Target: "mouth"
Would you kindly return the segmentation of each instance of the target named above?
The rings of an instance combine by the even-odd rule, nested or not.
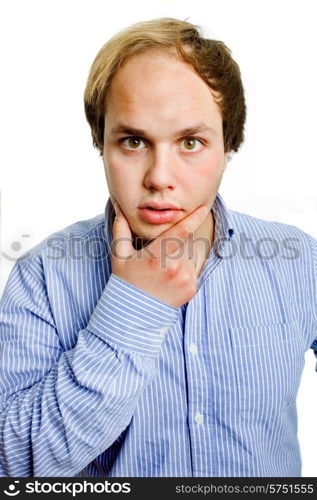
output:
[[[156,209],[152,207],[144,207],[142,208],[146,208],[153,211],[161,211],[172,210],[168,208]]]
[[[139,207],[139,215],[142,220],[148,223],[153,224],[162,224],[174,221],[180,215],[182,211],[181,209],[164,207],[166,208],[156,208],[148,206],[146,207]]]

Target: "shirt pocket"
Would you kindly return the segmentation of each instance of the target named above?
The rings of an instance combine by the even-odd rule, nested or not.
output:
[[[295,405],[296,397],[304,364],[305,349],[303,336],[298,321],[269,325],[235,328],[230,329],[231,343],[235,377],[235,399],[238,411],[243,414],[257,414],[260,420],[266,412],[271,418],[290,405]]]

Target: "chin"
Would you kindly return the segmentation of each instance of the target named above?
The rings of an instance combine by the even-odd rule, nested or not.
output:
[[[139,229],[138,228],[135,232],[133,229],[133,236],[136,237],[141,238],[145,240],[150,240],[155,238],[158,237],[161,232],[157,230],[155,231],[147,231]]]
[[[146,228],[138,226],[140,225],[133,226],[129,226],[132,228],[133,236],[141,238],[145,240],[150,240],[156,238],[169,227],[169,224],[162,224],[162,225],[151,228]]]

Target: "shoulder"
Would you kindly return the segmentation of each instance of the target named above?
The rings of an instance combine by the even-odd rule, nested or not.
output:
[[[240,212],[229,210],[233,227],[235,228],[235,232],[241,233],[243,232],[249,236],[260,237],[267,237],[286,238],[293,237],[304,243],[315,246],[317,245],[317,240],[301,229],[293,225],[284,223],[277,221],[272,221],[266,220]]]
[[[90,242],[93,244],[99,241],[105,242],[107,239],[105,233],[105,218],[104,214],[100,214],[92,218],[78,221],[60,230],[53,233],[31,249],[22,255],[16,262],[22,266],[29,265],[41,261],[49,262],[50,261],[55,262],[60,259],[58,257],[66,256],[71,248],[87,246]]]
[[[294,260],[298,262],[310,262],[311,265],[317,266],[317,240],[312,236],[296,226],[276,221],[270,221],[259,218],[240,212],[229,210],[230,218],[234,231],[236,244],[243,243],[250,247],[251,246],[264,255],[266,250],[270,255],[279,256],[286,255],[285,259]],[[290,250],[287,258],[287,250]]]

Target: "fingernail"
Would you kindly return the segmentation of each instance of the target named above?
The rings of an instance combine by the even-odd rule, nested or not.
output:
[[[117,202],[115,202],[114,207],[115,212],[116,216],[118,215],[119,211]]]

